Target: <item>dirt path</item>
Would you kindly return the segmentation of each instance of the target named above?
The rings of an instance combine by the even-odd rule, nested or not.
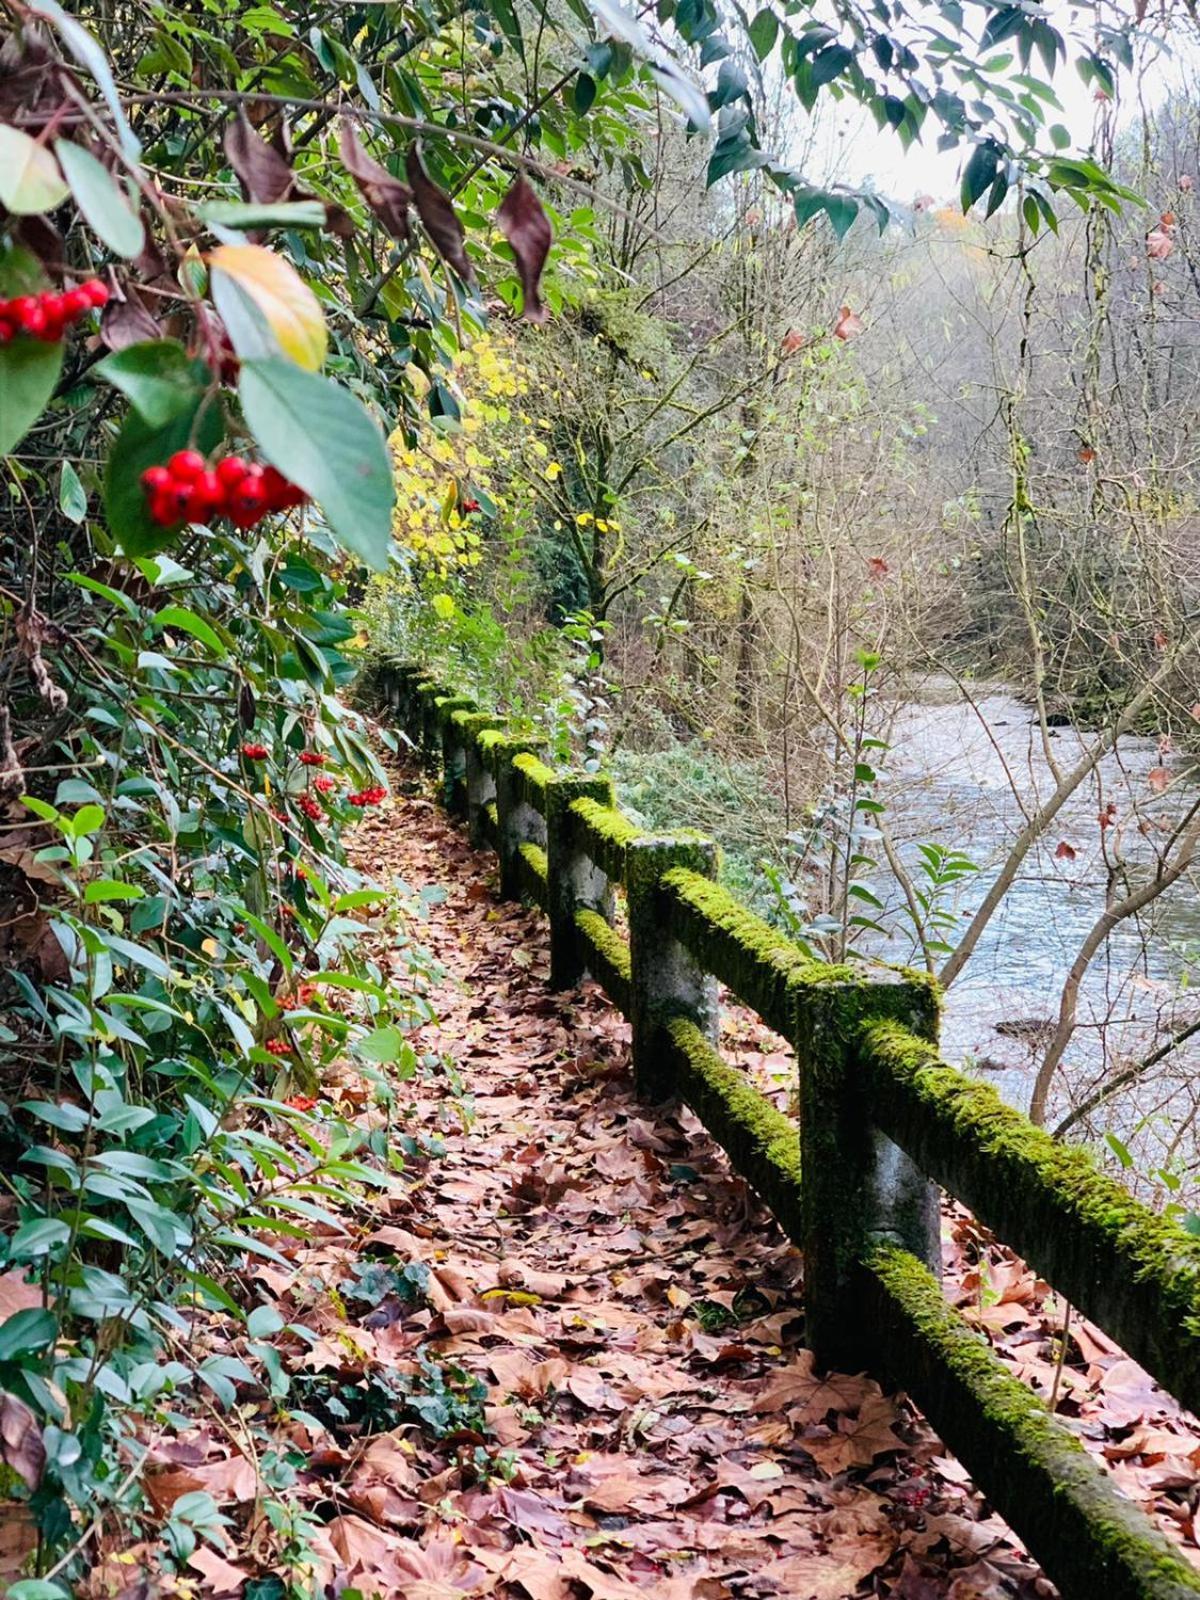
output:
[[[357,1248],[382,1265],[427,1264],[425,1304],[352,1305],[337,1338],[364,1372],[380,1366],[446,1391],[425,1404],[434,1433],[410,1419],[357,1444],[350,1425],[333,1453],[336,1511],[314,1543],[342,1581],[363,1592],[435,1600],[490,1594],[541,1600],[600,1600],[649,1593],[662,1600],[766,1596],[836,1600],[860,1590],[918,1600],[1049,1593],[910,1408],[859,1376],[814,1377],[802,1343],[798,1257],[689,1115],[650,1114],[633,1099],[626,1069],[627,1028],[596,989],[565,996],[548,992],[545,932],[533,914],[495,900],[491,867],[420,793],[398,796],[356,836],[359,864],[379,875],[442,888],[419,935],[444,969],[431,995],[439,1018],[419,1032],[419,1047],[445,1056],[461,1079],[463,1101],[449,1097],[442,1075],[412,1081],[414,1145],[442,1153],[410,1162],[408,1195]]]

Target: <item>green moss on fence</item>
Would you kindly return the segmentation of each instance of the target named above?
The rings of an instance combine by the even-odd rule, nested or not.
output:
[[[518,797],[545,816],[547,800],[547,786],[553,783],[555,776],[554,771],[526,747],[513,757],[512,765],[515,776],[515,786]]]
[[[519,845],[518,856],[519,863],[518,875],[523,895],[545,910],[548,902],[548,870],[546,853],[543,848],[531,841]]]
[[[623,884],[625,880],[626,847],[645,836],[620,810],[592,799],[580,798],[574,800],[568,808],[573,826],[581,829],[585,847],[594,860],[613,882]]]
[[[801,1237],[801,1159],[796,1125],[753,1088],[743,1072],[725,1061],[697,1024],[686,1018],[668,1019],[663,1029],[672,1050],[672,1072],[678,1091],[726,1153],[735,1168],[763,1198],[784,1230],[798,1243]]]
[[[597,911],[581,908],[574,913],[575,926],[582,942],[587,968],[624,1015],[628,1016],[631,1002],[632,969],[628,942],[610,926]]]
[[[988,1346],[946,1303],[936,1280],[913,1256],[891,1244],[877,1246],[864,1268],[868,1296],[878,1322],[887,1375],[896,1385],[913,1391],[939,1431],[1066,1594],[1102,1592],[1106,1600],[1194,1600],[1200,1593],[1200,1576],[1132,1503],[1123,1497],[1079,1442],[1054,1420],[1042,1402],[1004,1367]]]
[[[815,966],[791,943],[710,878],[682,867],[667,872],[663,881],[668,924],[688,949],[743,1001],[755,1008],[768,1024],[787,1036],[793,1029],[793,993],[789,980]]]
[[[503,730],[503,720],[494,714],[465,707],[450,711],[449,719],[450,724],[460,735],[464,743],[472,743],[483,730]]]
[[[1149,1209],[1097,1169],[1085,1151],[1060,1144],[1008,1105],[988,1086],[973,1082],[939,1060],[936,1048],[895,1023],[874,1022],[862,1028],[861,1065],[876,1123],[937,1180],[1111,1335],[1192,1410],[1200,1410],[1200,1241]]]

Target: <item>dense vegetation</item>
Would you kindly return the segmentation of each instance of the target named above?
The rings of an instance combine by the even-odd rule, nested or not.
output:
[[[874,690],[933,650],[961,671],[987,660],[1032,678],[1040,707],[1056,694],[1174,731],[1162,707],[1184,702],[1187,595],[1172,548],[1185,480],[1170,422],[1192,365],[1145,332],[1186,285],[1191,178],[1177,149],[1069,155],[1048,79],[1069,53],[1106,102],[1133,49],[1126,31],[1098,24],[1070,43],[1039,8],[835,4],[820,22],[798,4],[725,19],[705,0],[628,13],[612,4],[153,7],[5,0],[0,22],[0,439],[5,474],[0,769],[5,958],[4,1179],[0,1364],[6,1485],[22,1506],[14,1600],[41,1600],[85,1570],[97,1518],[139,1502],[124,1447],[145,1417],[198,1389],[227,1405],[252,1374],[285,1401],[266,1317],[249,1318],[244,1357],[198,1357],[190,1334],[204,1313],[244,1314],[235,1270],[264,1243],[388,1185],[401,1156],[397,1086],[419,1069],[405,1027],[422,1014],[420,954],[399,985],[362,951],[359,911],[382,894],[345,863],[343,831],[384,793],[380,736],[348,698],[366,643],[443,658],[493,699],[551,724],[562,757],[637,756],[636,805],[723,831],[751,894],[765,852],[776,912],[821,953],[844,954],[876,921],[863,829],[873,814]],[[913,373],[928,368],[927,333],[872,354],[871,322],[904,322],[878,285],[927,310],[932,277],[892,220],[954,245],[953,315],[993,315],[992,345],[1023,352],[1002,405],[968,452]],[[961,208],[995,216],[990,231],[785,161],[796,120],[832,99],[861,105],[906,144],[921,135],[963,150]],[[1060,283],[1077,257],[1079,347],[1029,378],[1038,271]],[[370,1138],[308,1105],[323,1070],[346,1054],[374,1076],[381,1115]],[[943,849],[907,902],[921,953],[953,960],[943,893],[965,866]],[[203,1494],[175,1502],[167,1544],[182,1561],[215,1513]],[[1130,182],[1166,213],[1126,279],[1110,269],[1139,235]],[[1070,384],[1080,415],[1033,460],[1028,442]],[[943,323],[947,359],[985,341]],[[1128,389],[1133,361],[1144,400],[1115,411]]]

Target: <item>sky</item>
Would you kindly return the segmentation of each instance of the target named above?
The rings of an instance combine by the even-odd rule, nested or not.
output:
[[[852,186],[870,183],[882,193],[906,204],[924,194],[939,202],[957,195],[960,169],[970,147],[943,152],[936,149],[937,131],[932,125],[924,141],[905,151],[892,129],[879,131],[870,115],[858,107],[833,107],[822,115],[816,165],[828,162],[831,175]],[[1060,65],[1051,84],[1063,107],[1051,120],[1061,121],[1071,132],[1074,150],[1086,150],[1091,143],[1096,112],[1093,87],[1083,83],[1072,59]],[[1143,95],[1149,111],[1198,71],[1200,52],[1190,39],[1177,41],[1171,56],[1158,54],[1143,79]],[[1135,93],[1122,92],[1119,79],[1115,112],[1119,127],[1136,119],[1140,112]],[[1071,7],[1053,4],[1047,8],[1050,20],[1064,32]]]

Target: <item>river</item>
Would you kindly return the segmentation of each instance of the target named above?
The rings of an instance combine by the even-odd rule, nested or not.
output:
[[[1195,763],[1145,736],[1125,736],[1059,813],[1043,843],[1033,851],[947,997],[943,1037],[946,1056],[989,1079],[1009,1101],[1027,1109],[1035,1070],[1057,1012],[1064,979],[1081,942],[1104,906],[1106,874],[1104,846],[1121,851],[1136,885],[1152,872],[1156,849],[1196,795]],[[879,795],[904,858],[911,865],[917,843],[930,841],[965,852],[980,870],[958,886],[955,913],[966,925],[1026,819],[1055,789],[1031,708],[1000,684],[968,684],[969,702],[949,680],[929,679],[891,708]],[[1107,1071],[1136,1060],[1196,1013],[1185,991],[1190,961],[1200,966],[1200,897],[1187,875],[1154,904],[1143,927],[1132,920],[1117,927],[1095,960],[1081,991],[1078,1032],[1065,1060],[1072,1093],[1060,1083],[1053,1108],[1061,1113]],[[1183,1045],[1153,1091],[1122,1099],[1096,1118],[1096,1130],[1112,1127],[1137,1143],[1140,1162],[1160,1160],[1193,1110],[1186,1082],[1200,1064],[1200,1036],[1194,1049]],[[1052,751],[1059,769],[1070,770],[1095,737],[1066,726],[1051,730]],[[912,954],[903,940],[892,939],[887,952],[893,958]],[[893,881],[884,895],[894,909],[899,890]],[[1111,805],[1111,824],[1102,830],[1099,814]]]

